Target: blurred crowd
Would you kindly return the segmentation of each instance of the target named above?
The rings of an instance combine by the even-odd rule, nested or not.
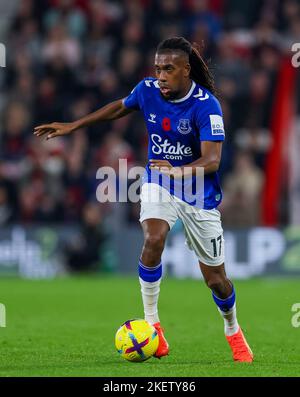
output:
[[[118,158],[127,158],[130,166],[136,165],[145,166],[147,158],[147,135],[142,117],[137,112],[114,122],[100,124],[66,137],[47,141],[33,136],[33,127],[46,122],[75,120],[111,101],[127,96],[140,79],[153,74],[153,59],[157,43],[170,36],[183,36],[200,45],[203,57],[207,60],[215,78],[218,94],[223,109],[227,138],[224,146],[221,173],[224,197],[221,207],[225,227],[258,225],[261,218],[261,195],[264,184],[264,171],[266,155],[272,143],[270,120],[280,61],[290,51],[292,43],[300,40],[300,3],[295,0],[156,0],[126,0],[122,1],[94,0],[12,0],[15,4],[5,36],[7,51],[7,67],[1,71],[0,183],[0,226],[15,222],[29,223],[80,222],[88,226],[98,219],[113,216],[116,207],[96,202],[97,169],[102,166],[111,166],[118,170]],[[125,205],[117,222],[138,222],[139,208],[138,203]]]

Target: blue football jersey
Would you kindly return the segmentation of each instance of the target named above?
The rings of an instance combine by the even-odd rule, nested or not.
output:
[[[147,128],[149,140],[148,153],[148,159],[167,159],[174,167],[190,164],[201,157],[201,141],[223,141],[225,136],[221,106],[215,96],[208,90],[192,81],[191,88],[185,97],[174,100],[166,100],[161,95],[157,79],[150,77],[143,79],[123,101],[126,107],[142,111]],[[192,177],[192,188],[195,195],[202,195],[202,200],[193,202],[182,195],[178,197],[192,205],[200,206],[197,204],[201,202],[200,208],[209,209],[216,208],[222,199],[222,193],[217,172],[204,175],[203,192],[195,191],[196,177]],[[173,182],[165,185],[162,178],[153,178],[153,170],[150,170],[148,162],[146,169],[143,182],[154,182],[166,187],[172,195],[178,196]]]

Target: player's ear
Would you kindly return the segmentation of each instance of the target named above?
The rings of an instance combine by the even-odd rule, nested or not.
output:
[[[186,63],[184,69],[184,77],[187,77],[188,78],[190,74],[191,68],[190,64],[188,63]]]

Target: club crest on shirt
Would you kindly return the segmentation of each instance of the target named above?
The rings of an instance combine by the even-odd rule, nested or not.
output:
[[[190,125],[190,120],[188,119],[180,119],[178,124],[177,129],[181,134],[188,134],[192,129]]]

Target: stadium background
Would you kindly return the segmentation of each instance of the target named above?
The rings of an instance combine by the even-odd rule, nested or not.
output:
[[[299,69],[292,66],[292,44],[300,42],[300,2],[295,0],[159,0],[129,0],[119,1],[97,0],[12,0],[0,3],[0,41],[6,47],[6,68],[0,68],[0,299],[7,309],[7,329],[1,328],[0,376],[39,375],[108,375],[137,375],[134,368],[121,366],[113,350],[112,335],[120,322],[141,314],[142,308],[136,273],[137,263],[143,241],[138,219],[139,203],[99,203],[96,199],[97,181],[96,172],[100,166],[112,166],[117,172],[119,158],[126,158],[131,166],[145,166],[147,158],[147,136],[142,117],[137,113],[111,123],[99,124],[65,138],[47,141],[33,137],[33,127],[42,123],[77,119],[113,100],[127,95],[140,79],[153,73],[153,58],[157,43],[168,36],[182,35],[202,46],[202,53],[213,71],[224,114],[226,134],[220,173],[225,197],[221,206],[226,244],[226,268],[238,291],[239,314],[256,354],[257,364],[247,371],[232,365],[222,337],[222,327],[209,293],[203,283],[190,279],[201,277],[195,256],[184,245],[182,226],[178,222],[169,236],[163,259],[165,272],[171,277],[163,283],[160,307],[174,356],[139,370],[139,375],[163,376],[240,375],[264,376],[299,375],[299,328],[291,325],[291,308],[299,299],[300,255],[300,174]],[[194,327],[201,330],[200,354],[196,353],[199,344]],[[200,311],[195,315],[195,301]],[[0,312],[0,326],[5,324]],[[185,301],[177,296],[190,296]]]

